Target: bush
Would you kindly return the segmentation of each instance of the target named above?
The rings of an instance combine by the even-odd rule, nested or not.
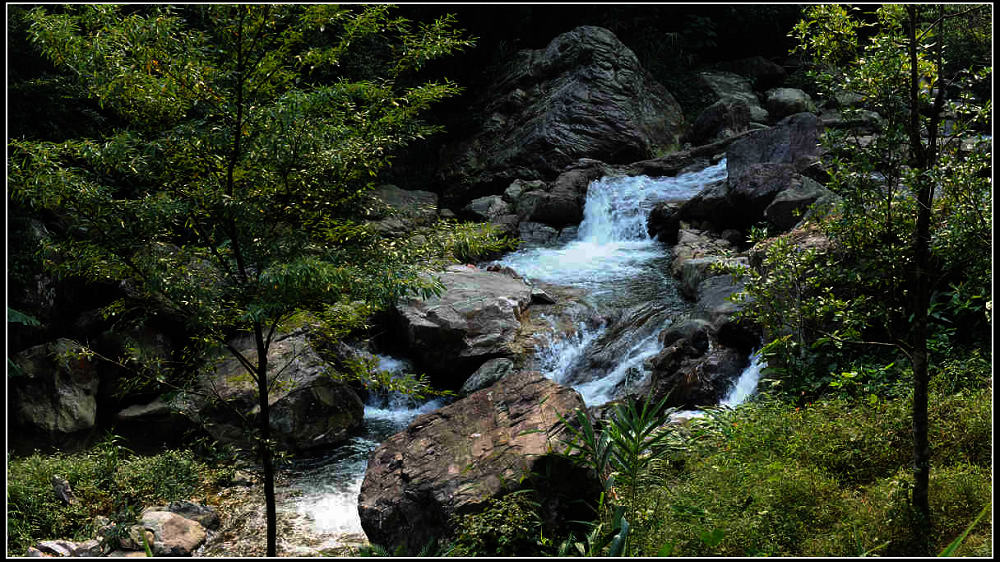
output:
[[[916,553],[910,505],[912,444],[910,422],[911,398],[871,401],[837,397],[799,407],[765,397],[734,410],[721,410],[689,423],[688,432],[693,436],[681,471],[675,466],[657,473],[659,484],[646,487],[636,511],[644,514],[632,526],[633,555],[652,556],[664,549],[681,556],[790,556],[912,555]],[[930,398],[930,428],[933,447],[930,494],[934,531],[930,544],[938,553],[964,530],[991,498],[992,399],[989,387],[947,395],[934,392]],[[990,555],[990,520],[979,522],[958,553]]]
[[[538,539],[541,535],[542,521],[536,510],[536,505],[526,493],[515,492],[499,498],[491,498],[483,512],[461,516],[457,526],[457,536],[454,542],[454,547],[449,554],[457,556],[525,556],[535,554],[538,549]]]
[[[20,459],[8,456],[7,471],[8,531],[7,552],[8,556],[23,556],[27,548],[40,540],[62,538],[76,541],[95,537],[94,518],[100,514],[120,522],[131,522],[143,506],[190,498],[201,490],[200,482],[207,469],[195,461],[191,451],[168,451],[152,456],[132,456],[112,438],[91,450],[71,455],[60,453],[49,455],[35,454]],[[78,501],[72,505],[65,505],[55,497],[51,481],[54,474],[68,480]]]

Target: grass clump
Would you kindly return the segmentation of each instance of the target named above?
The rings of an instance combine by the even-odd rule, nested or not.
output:
[[[645,488],[637,509],[649,515],[633,522],[631,542],[634,556],[653,556],[666,551],[679,556],[809,556],[914,555],[919,542],[913,537],[910,501],[912,442],[910,434],[911,399],[854,399],[831,397],[800,407],[773,399],[763,399],[731,411],[721,410],[688,426],[692,436],[683,455],[683,468],[660,471],[657,485]],[[991,500],[991,393],[989,388],[965,388],[953,394],[932,393],[930,412],[931,441],[934,445],[929,496],[935,525],[931,542],[937,553],[959,536]],[[974,527],[956,553],[960,555],[991,554],[990,520],[987,516]]]
[[[85,540],[96,537],[94,518],[104,516],[115,522],[125,524],[133,522],[144,506],[189,498],[205,492],[205,481],[210,470],[196,459],[191,451],[168,450],[153,456],[135,456],[112,436],[88,451],[72,454],[58,453],[45,455],[38,453],[19,458],[7,456],[7,517],[8,529],[7,556],[23,556],[28,547],[41,540],[52,539]],[[70,481],[77,502],[66,505],[54,495],[52,481],[54,474]]]

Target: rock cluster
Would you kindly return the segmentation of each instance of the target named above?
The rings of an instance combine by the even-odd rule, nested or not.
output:
[[[683,114],[672,95],[642,68],[633,52],[608,30],[600,27],[583,26],[557,36],[545,49],[521,51],[500,70],[492,85],[487,89],[488,97],[477,105],[476,113],[483,115],[484,126],[471,137],[445,148],[440,176],[448,199],[463,202],[502,191],[514,180],[553,179],[567,166],[582,158],[599,158],[610,163],[624,163],[651,157],[656,149],[676,145],[683,130]]]
[[[124,530],[116,529],[116,525],[103,516],[95,520],[98,538],[77,542],[62,540],[45,540],[28,549],[26,557],[98,557],[102,556],[117,557],[133,557],[146,556],[145,550],[147,546],[154,556],[192,556],[205,541],[209,532],[219,528],[219,516],[213,507],[185,500],[172,502],[166,506],[151,506],[143,510],[137,523]]]

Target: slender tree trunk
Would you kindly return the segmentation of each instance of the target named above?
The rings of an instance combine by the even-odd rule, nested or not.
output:
[[[928,491],[929,486],[930,454],[928,435],[928,355],[927,344],[928,326],[930,239],[929,232],[933,191],[933,179],[928,172],[933,163],[935,151],[937,120],[933,115],[929,127],[930,142],[926,148],[922,143],[920,132],[916,32],[917,24],[916,7],[911,5],[907,7],[909,23],[907,46],[910,64],[910,113],[909,134],[913,168],[917,171],[917,221],[913,242],[914,270],[912,297],[911,357],[914,380],[913,415],[913,441],[914,487],[912,493],[912,504],[916,514],[915,534],[921,554],[928,555],[931,524]],[[941,104],[937,99],[934,110]]]
[[[274,471],[270,438],[270,428],[269,399],[267,369],[267,347],[264,341],[262,328],[258,322],[254,324],[254,333],[258,359],[258,371],[257,376],[259,404],[259,429],[260,433],[259,444],[263,470],[266,513],[266,533],[267,557],[276,557],[276,505],[274,489]]]

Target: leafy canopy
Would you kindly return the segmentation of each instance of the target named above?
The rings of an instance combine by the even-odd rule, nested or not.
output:
[[[63,275],[123,282],[132,296],[153,301],[187,321],[191,331],[216,342],[235,326],[274,326],[297,308],[380,306],[407,292],[439,290],[433,281],[420,276],[420,253],[378,235],[361,220],[372,205],[367,195],[378,172],[391,163],[393,152],[440,129],[419,119],[431,105],[460,91],[448,80],[418,80],[416,74],[427,62],[473,45],[447,16],[426,24],[395,17],[391,6],[344,7],[332,5],[208,5],[97,5],[35,8],[28,16],[31,41],[49,60],[75,77],[116,123],[101,135],[62,142],[10,141],[10,182],[13,198],[58,219],[61,229],[45,249],[47,264]]]

